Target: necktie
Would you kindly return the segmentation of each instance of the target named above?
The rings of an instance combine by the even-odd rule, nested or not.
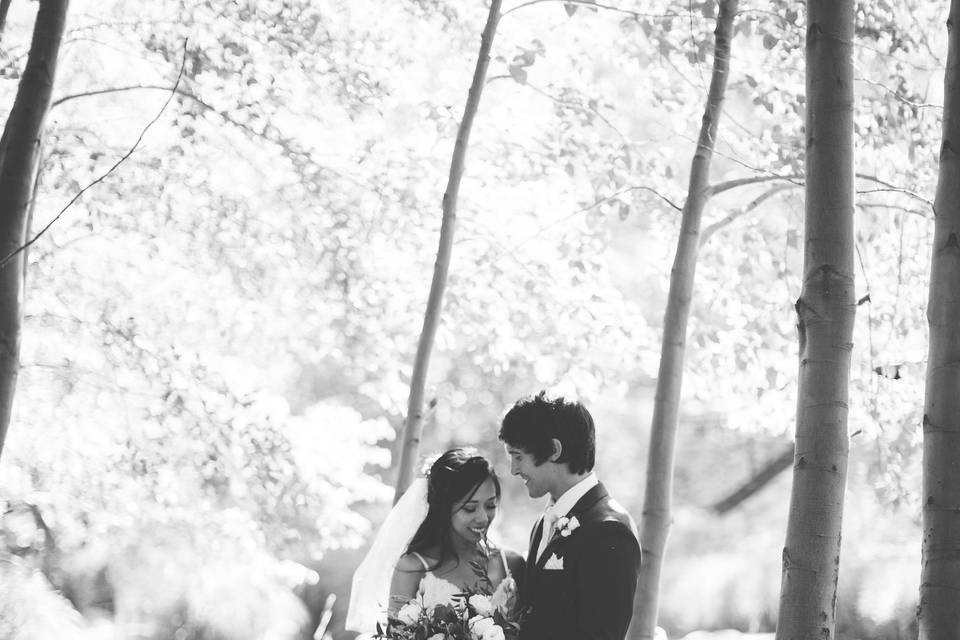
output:
[[[543,529],[543,534],[541,538],[537,554],[537,560],[539,560],[545,549],[553,534],[555,525],[558,518],[551,507],[548,507],[543,516],[543,521],[542,525]]]

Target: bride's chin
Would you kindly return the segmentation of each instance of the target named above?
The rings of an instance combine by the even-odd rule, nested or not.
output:
[[[481,533],[471,529],[465,534],[460,532],[459,536],[466,541],[471,543],[478,544],[483,543],[486,539],[486,529]]]

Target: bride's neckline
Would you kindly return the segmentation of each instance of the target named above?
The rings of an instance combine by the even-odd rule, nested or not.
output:
[[[427,571],[424,575],[422,582],[430,578],[435,582],[439,582],[449,586],[459,591],[462,591],[468,589],[468,587],[463,587],[445,578],[440,577],[435,574],[431,571]]]
[[[425,572],[424,579],[429,575],[434,581],[442,582],[456,589],[463,590],[470,588],[461,586],[454,582],[438,575],[435,572],[431,567],[435,565],[437,561],[432,558],[423,555],[417,552],[412,552],[413,555],[418,558],[422,565]],[[503,566],[504,574],[502,582],[508,578],[512,577],[509,565],[502,549],[492,549],[487,558],[488,563],[493,557],[499,557]]]
[[[453,595],[468,591],[476,586],[463,586],[441,577],[437,576],[432,571],[427,571],[421,581],[421,585],[425,587],[424,583],[428,584],[431,582],[441,584],[445,590],[453,592],[448,595]],[[497,584],[494,588],[494,591],[500,591],[501,589],[508,588],[509,580],[513,577],[508,568],[506,575]]]

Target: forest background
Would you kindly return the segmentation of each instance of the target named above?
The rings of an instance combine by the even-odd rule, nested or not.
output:
[[[321,623],[339,639],[351,572],[390,500],[411,372],[436,250],[442,191],[487,8],[472,0],[204,2],[73,1],[45,136],[32,230],[51,225],[29,249],[21,370],[15,410],[1,461],[0,636],[33,638],[310,638]],[[518,397],[546,388],[585,400],[599,422],[599,475],[636,516],[642,510],[644,466],[670,266],[709,79],[715,2],[516,2],[505,6],[468,155],[450,276],[428,382],[429,411],[422,451],[474,443],[497,462],[507,490],[498,532],[506,544],[520,549],[539,509],[508,476],[496,434],[497,418]],[[803,2],[743,1],[737,16],[724,118],[717,142],[685,367],[673,528],[663,572],[660,623],[672,638],[696,629],[773,630],[790,481],[784,472],[729,510],[718,504],[791,448],[797,369],[794,303],[800,290],[803,196]],[[928,273],[944,66],[946,3],[909,1],[862,5],[857,14],[856,75],[858,309],[851,386],[851,455],[837,621],[838,638],[914,638],[920,552],[919,477]],[[9,109],[29,46],[36,2],[13,2],[1,37],[0,108]],[[98,181],[143,135],[143,141],[106,179]]]

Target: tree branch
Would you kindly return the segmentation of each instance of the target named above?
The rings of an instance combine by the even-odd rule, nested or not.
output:
[[[199,96],[184,88],[159,85],[130,85],[126,86],[108,88],[68,95],[53,102],[52,106],[56,106],[74,99],[127,91],[145,89],[172,92],[182,97],[188,98],[204,110],[217,116],[226,123],[237,128],[254,137],[265,141],[278,147],[297,165],[297,157],[304,157],[308,159],[308,164],[316,168],[318,173],[323,171],[353,182],[362,188],[375,190],[351,177],[324,166],[314,160],[309,152],[297,148],[294,139],[281,135],[278,129],[270,124],[264,125],[263,130],[256,129],[208,103]],[[277,133],[271,135],[270,129]]]
[[[784,450],[782,454],[771,460],[744,483],[729,495],[712,505],[710,509],[719,515],[725,514],[758,492],[781,473],[790,467],[794,459],[794,446],[790,445],[789,449]]]
[[[668,19],[678,17],[683,14],[677,13],[655,14],[648,14],[620,8],[613,6],[601,4],[590,0],[528,0],[528,1],[518,5],[502,13],[501,18],[506,16],[513,12],[526,7],[547,2],[558,2],[567,5],[581,5],[597,9],[607,10],[628,15],[636,19],[643,17],[658,19]]]
[[[707,191],[707,197],[743,186],[778,180],[788,181],[795,186],[804,186],[804,175],[793,175],[783,176],[771,174],[744,178],[735,179],[710,186]],[[890,192],[906,195],[933,208],[933,202],[920,194],[909,189],[897,186],[872,175],[857,173],[856,178],[867,181],[873,182],[885,188],[869,190],[857,190],[858,194]]]
[[[864,76],[859,76],[858,79],[868,84],[882,89],[891,95],[900,102],[916,109],[936,109],[942,111],[944,107],[940,104],[928,103],[920,103],[909,100],[903,95],[894,89],[881,82],[872,80]]]
[[[255,130],[248,125],[233,118],[225,112],[220,110],[206,102],[200,97],[188,90],[178,86],[179,82],[173,86],[142,84],[107,88],[82,92],[61,97],[51,104],[51,109],[74,99],[137,90],[158,90],[168,92],[188,98],[206,111],[212,112],[229,124],[233,125],[257,137],[276,143],[277,141],[272,139],[264,132]]]
[[[721,229],[727,226],[739,218],[754,210],[765,201],[777,194],[799,185],[778,185],[763,193],[743,207],[730,213],[722,219],[715,222],[709,225],[700,232],[700,247],[704,246],[711,236]]]
[[[633,191],[647,191],[663,201],[669,206],[678,212],[682,211],[682,206],[678,205],[655,189],[644,185],[638,185],[624,188],[610,195],[580,209],[574,212],[570,215],[575,215],[610,201],[625,193]]]
[[[772,175],[755,176],[746,178],[735,179],[713,185],[707,189],[706,196],[709,197],[715,195],[743,186],[779,180],[790,182],[794,186],[803,186],[803,175],[793,175],[783,176],[770,174]]]
[[[51,104],[51,109],[70,101],[81,98],[140,89],[151,89],[177,93],[192,98],[196,98],[186,90],[175,87],[156,85],[147,85],[139,84],[137,85],[131,85],[94,90],[73,94],[67,95],[55,100]]]
[[[557,105],[595,116],[620,137],[624,148],[629,155],[630,152],[629,147],[630,143],[626,135],[621,132],[612,122],[597,109],[557,97],[538,87],[528,82],[524,82],[523,85],[535,92],[547,98]]]
[[[906,208],[890,204],[882,203],[861,202],[857,206],[863,209],[890,209],[894,211],[917,216],[924,218],[928,218],[928,213],[917,209]]]
[[[5,256],[0,262],[1,271],[11,260],[32,245],[52,227],[77,200],[88,190],[105,179],[127,159],[131,156],[138,147],[147,132],[160,118],[175,95],[185,70],[187,41],[184,40],[184,54],[180,69],[172,90],[156,116],[146,125],[131,148],[104,173],[83,188],[62,208],[58,214],[27,242]]]
[[[925,204],[933,209],[934,202],[923,196],[909,189],[903,188],[882,180],[875,176],[860,173],[856,173],[855,178],[873,182],[885,188],[880,189],[857,191],[858,194],[863,194],[883,192],[891,192],[904,194]]]

